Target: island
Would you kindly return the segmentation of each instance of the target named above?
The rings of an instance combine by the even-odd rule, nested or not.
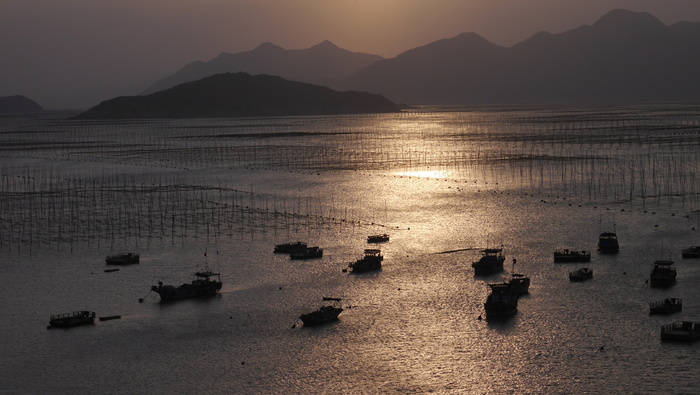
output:
[[[187,118],[258,117],[310,115],[322,115],[400,112],[399,106],[381,95],[364,92],[352,91],[341,92],[322,86],[288,80],[275,76],[261,74],[254,76],[243,72],[218,74],[144,96],[124,96],[107,100],[73,118],[78,120],[97,119]]]

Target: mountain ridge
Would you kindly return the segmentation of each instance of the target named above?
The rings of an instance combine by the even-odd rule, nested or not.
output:
[[[540,32],[517,44],[507,48],[476,39],[476,33],[463,34],[413,49],[391,59],[380,60],[360,70],[352,76],[331,86],[337,89],[354,89],[380,93],[394,101],[412,104],[460,104],[571,101],[621,101],[700,100],[700,75],[694,71],[700,69],[700,23],[683,23],[667,26],[648,13],[616,9],[604,15],[592,25],[586,25],[558,34]],[[435,63],[437,59],[442,59],[439,65],[431,70],[417,70],[416,64]],[[404,61],[410,52],[410,62]],[[431,88],[426,86],[425,81],[430,81]]]
[[[245,72],[216,74],[196,81],[184,83],[172,88],[143,96],[124,96],[104,101],[98,105],[78,115],[73,119],[132,119],[155,118],[201,118],[286,116],[400,112],[398,106],[380,95],[354,91],[346,92],[339,92],[327,87],[287,80],[277,76],[263,75],[253,76]]]

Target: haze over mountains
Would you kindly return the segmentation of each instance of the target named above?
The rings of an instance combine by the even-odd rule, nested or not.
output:
[[[335,86],[382,93],[390,99],[411,104],[461,104],[465,103],[580,102],[596,101],[617,102],[634,102],[656,100],[700,100],[700,23],[678,23],[668,27],[648,13],[639,13],[615,9],[590,26],[585,26],[560,34],[540,33],[510,48],[504,48],[490,43],[474,33],[464,34],[408,51],[394,58],[376,62]]]
[[[650,14],[617,9],[610,12],[590,26],[583,26],[560,34],[540,33],[509,48],[493,44],[475,33],[466,33],[407,51],[392,59],[342,50],[328,41],[305,50],[288,51],[270,44],[264,44],[252,51],[236,54],[224,54],[206,63],[198,62],[192,63],[173,75],[152,85],[148,92],[192,78],[239,69],[253,74],[266,73],[306,82],[323,83],[335,89],[367,91],[384,95],[394,102],[413,104],[442,104],[572,102],[604,101],[609,102],[635,102],[657,100],[700,100],[700,23],[682,22],[667,26]]]
[[[634,102],[668,100],[700,100],[700,23],[680,22],[667,26],[651,14],[618,9],[608,13],[594,23],[558,34],[541,32],[511,47],[504,47],[492,43],[475,33],[465,33],[412,49],[390,59],[374,55],[344,50],[327,41],[306,49],[287,50],[266,42],[253,50],[234,54],[224,53],[207,62],[199,61],[190,63],[172,75],[152,83],[140,94],[149,94],[219,73],[230,72],[277,75],[286,79],[323,85],[339,90],[355,90],[381,94],[396,103],[420,104],[531,103],[564,102]],[[127,91],[112,90],[111,96],[104,91],[80,98],[85,107],[90,107],[107,97],[139,93],[132,87]],[[65,92],[66,103],[70,102],[70,92]]]
[[[253,74],[261,74],[276,75],[284,78],[308,83],[321,84],[347,77],[364,67],[382,59],[381,56],[362,53],[354,53],[337,47],[328,40],[307,49],[293,50],[287,50],[270,43],[264,43],[253,50],[235,54],[223,53],[208,62],[196,61],[187,65],[174,74],[156,82],[147,88],[142,94],[148,94],[176,86],[184,82],[194,81],[211,75],[228,72],[245,72]]]

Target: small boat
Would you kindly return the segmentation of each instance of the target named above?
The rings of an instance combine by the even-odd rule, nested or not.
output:
[[[104,272],[109,273],[109,272],[113,272],[120,271],[120,269],[116,268],[112,268],[110,269],[105,269]]]
[[[299,319],[303,322],[304,326],[313,326],[318,325],[332,321],[337,320],[339,315],[343,310],[343,308],[329,305],[321,307],[316,311],[299,316]]]
[[[616,233],[612,232],[604,232],[600,234],[598,244],[598,251],[603,254],[615,254],[619,252],[619,245]]]
[[[280,244],[275,245],[274,249],[274,253],[290,253],[307,249],[307,243],[299,241],[296,242],[292,242]]]
[[[389,241],[390,238],[388,234],[379,234],[375,235],[371,235],[367,237],[367,243],[380,243]]]
[[[152,286],[151,290],[159,294],[162,301],[167,301],[191,298],[204,297],[208,297],[216,295],[220,290],[222,286],[219,273],[215,273],[207,270],[195,273],[195,279],[189,283],[185,283],[179,286],[165,285],[161,281],[156,285]],[[211,278],[216,276],[216,280]]]
[[[69,313],[55,315],[51,315],[48,328],[62,328],[85,325],[94,324],[95,316],[96,316],[95,312],[87,311],[77,311]]]
[[[529,277],[523,274],[517,273],[514,271],[517,260],[516,258],[513,258],[512,264],[512,268],[510,278],[504,280],[504,284],[508,285],[516,295],[521,295],[529,293],[530,279]]]
[[[652,287],[664,287],[672,285],[675,283],[677,274],[675,267],[673,267],[673,261],[667,260],[658,260],[654,262],[654,266],[650,274],[650,278],[649,282]]]
[[[650,303],[650,315],[659,314],[669,314],[682,311],[682,299],[678,298],[667,298],[663,300]]]
[[[700,322],[684,321],[677,321],[673,323],[661,326],[661,332],[660,334],[661,340],[672,341],[694,341],[700,339]]]
[[[107,321],[111,320],[120,319],[121,317],[121,315],[112,315],[110,316],[103,316],[99,317],[99,321]]]
[[[530,278],[522,274],[512,273],[510,279],[504,283],[510,286],[515,294],[520,295],[529,293]]]
[[[498,284],[489,284],[491,291],[484,305],[484,307],[487,319],[492,318],[505,317],[513,315],[517,312],[518,296],[511,287],[506,284],[500,283]]]
[[[140,259],[140,255],[131,253],[124,253],[122,254],[112,255],[105,257],[105,261],[107,265],[123,265],[134,264],[139,263]]]
[[[503,264],[505,260],[505,257],[502,253],[502,248],[489,248],[482,250],[482,257],[478,261],[471,263],[476,275],[486,275],[498,272],[503,270]]]
[[[308,247],[304,249],[294,251],[290,253],[290,259],[302,260],[320,258],[323,256],[323,249],[317,246],[312,247]]]
[[[693,258],[700,258],[700,246],[692,246],[690,247],[682,250],[682,258],[686,259]]]
[[[591,257],[590,251],[584,250],[564,249],[554,251],[554,262],[562,263],[575,262],[586,262],[590,261]]]
[[[381,250],[377,249],[365,249],[363,257],[349,264],[348,267],[352,273],[359,273],[376,270],[380,270],[382,265],[383,257],[381,254]]]
[[[593,275],[593,270],[589,268],[584,267],[576,270],[569,273],[569,278],[571,282],[578,282],[583,281],[588,279],[592,279]]]

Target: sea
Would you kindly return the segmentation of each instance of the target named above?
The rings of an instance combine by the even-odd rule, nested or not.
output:
[[[234,394],[387,394],[391,393],[520,394],[696,394],[700,383],[700,344],[661,341],[660,328],[675,321],[700,321],[700,260],[681,258],[681,250],[700,243],[700,106],[690,102],[623,106],[422,106],[391,114],[215,119],[79,121],[60,111],[25,117],[0,116],[0,328],[0,394],[160,394],[183,393]],[[519,298],[517,314],[502,320],[485,319],[484,304],[492,283],[501,282],[514,271],[531,277],[530,293]],[[216,297],[163,303],[150,287],[160,282],[177,285],[193,281],[195,272],[208,269],[220,274],[224,286]],[[94,311],[98,317],[121,316],[82,327],[47,329],[50,315],[83,310]],[[485,248],[502,248],[507,260],[501,273],[476,277],[471,265]],[[302,241],[325,250],[321,259],[297,260],[273,252],[275,244]],[[667,289],[648,286],[649,274],[656,260],[674,260],[678,281]],[[306,328],[297,317],[334,302],[344,308],[337,321]],[[380,249],[384,259],[380,271],[353,275],[346,269],[369,248]],[[590,263],[553,263],[553,251],[563,248],[591,250]],[[649,303],[670,297],[682,298],[683,310],[668,316],[649,314]],[[619,254],[605,255],[596,252],[600,232],[615,231],[621,244]],[[138,265],[106,266],[105,256],[126,252],[141,254]],[[592,280],[570,283],[568,273],[583,266],[594,270]],[[367,235],[389,234],[389,242],[368,245]]]

